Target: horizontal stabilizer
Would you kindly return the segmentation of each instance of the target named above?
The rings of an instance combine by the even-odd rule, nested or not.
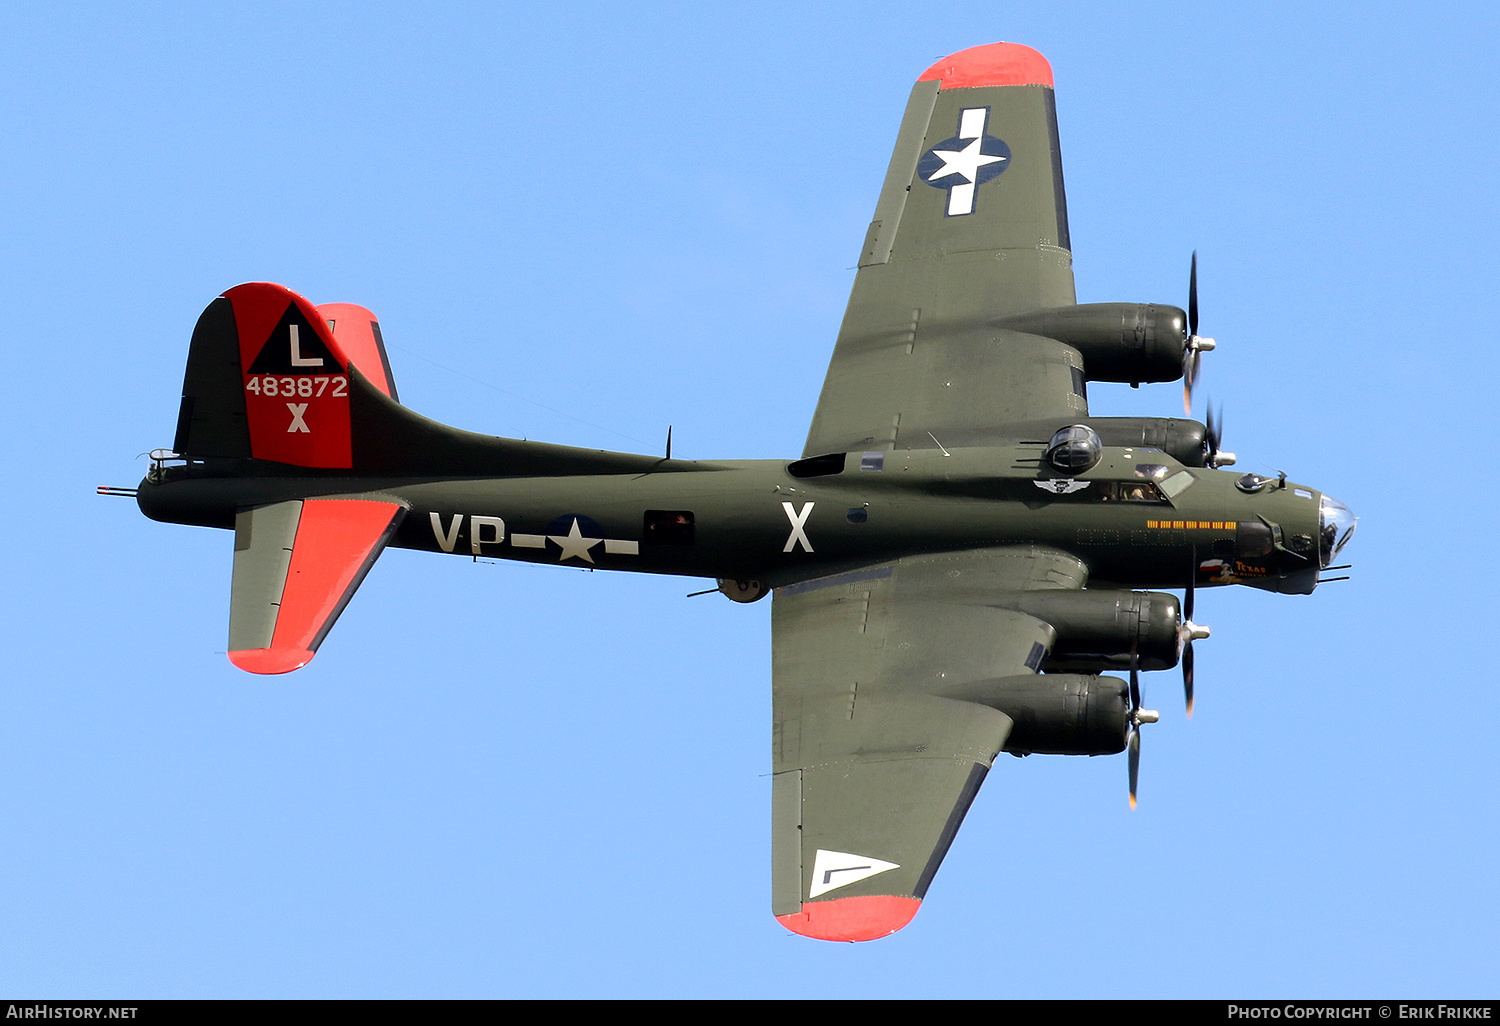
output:
[[[356,304],[333,303],[317,305],[316,310],[327,324],[337,343],[352,365],[356,366],[380,392],[399,402],[387,353],[378,321],[370,310]]]
[[[270,674],[289,672],[308,663],[405,515],[406,507],[396,502],[352,497],[332,497],[284,502],[239,513],[236,518],[235,552],[231,604],[229,658],[237,666],[250,672]]]

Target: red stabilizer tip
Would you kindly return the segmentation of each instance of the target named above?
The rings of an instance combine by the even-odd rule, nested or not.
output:
[[[938,80],[942,89],[991,86],[1036,85],[1054,86],[1052,68],[1044,56],[1032,48],[1019,44],[1001,42],[962,50],[935,63],[920,76],[919,81]]]
[[[888,896],[865,896],[804,903],[800,913],[777,916],[778,921],[792,932],[817,939],[836,941],[864,941],[882,938],[900,930],[915,916],[922,902],[918,898]]]
[[[366,308],[353,304],[332,303],[317,305],[316,310],[329,325],[336,341],[344,353],[375,387],[388,396],[393,396],[393,389],[387,374],[388,364],[380,340],[374,333],[377,318]]]
[[[232,651],[228,653],[230,661],[242,670],[260,674],[277,674],[290,672],[300,668],[312,660],[314,653],[306,650],[268,648],[260,649]]]

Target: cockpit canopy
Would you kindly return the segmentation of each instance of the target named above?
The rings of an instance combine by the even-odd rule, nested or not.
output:
[[[1045,454],[1047,462],[1057,471],[1067,474],[1078,474],[1093,468],[1102,458],[1104,446],[1098,434],[1086,425],[1072,425],[1061,429],[1052,436]]]

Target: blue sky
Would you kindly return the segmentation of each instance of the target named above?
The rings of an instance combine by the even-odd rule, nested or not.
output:
[[[11,482],[0,512],[10,662],[0,692],[0,992],[52,997],[971,996],[1010,997],[1495,996],[1500,945],[1493,583],[1468,548],[1489,535],[1498,502],[1489,382],[1495,377],[1497,15],[1479,6],[950,4],[512,6],[483,4],[13,5],[0,16],[0,334],[10,371],[0,381]],[[231,545],[225,533],[155,524],[93,487],[137,481],[146,449],[170,445],[189,333],[201,308],[235,282],[273,279],[319,302],[362,302],[380,315],[403,401],[426,415],[476,431],[654,452],[672,423],[676,456],[788,457],[799,454],[910,84],[938,56],[999,38],[1035,45],[1054,65],[1079,300],[1184,303],[1189,253],[1200,251],[1206,391],[1227,407],[1228,444],[1248,470],[1280,469],[1345,501],[1360,517],[1352,580],[1299,598],[1229,588],[1199,594],[1198,713],[1186,722],[1175,673],[1148,675],[1145,695],[1164,720],[1145,734],[1140,810],[1128,812],[1124,758],[1001,760],[911,927],[874,945],[829,945],[789,935],[769,916],[769,607],[683,596],[700,582],[386,553],[308,669],[269,680],[240,673],[224,658]],[[1176,387],[1093,386],[1095,414],[1174,415]]]

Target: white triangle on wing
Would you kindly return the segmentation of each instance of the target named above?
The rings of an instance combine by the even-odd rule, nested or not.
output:
[[[899,867],[896,863],[850,853],[818,849],[815,858],[812,880],[809,891],[809,898],[815,898],[824,893]]]

